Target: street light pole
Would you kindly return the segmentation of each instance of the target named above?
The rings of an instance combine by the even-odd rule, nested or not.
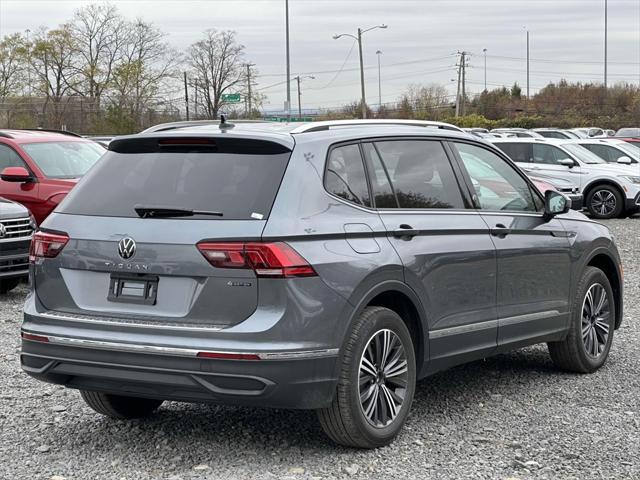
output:
[[[380,109],[382,105],[381,88],[381,57],[382,51],[377,49],[376,53],[378,58],[378,90],[379,102],[378,109]]]
[[[487,49],[485,48],[483,49],[484,57],[484,87],[485,93],[487,90]]]
[[[287,103],[286,107],[287,113],[287,121],[291,121],[291,89],[290,66],[290,50],[289,27],[289,1],[285,0],[286,39],[286,77]]]
[[[365,88],[364,75],[363,54],[362,43],[362,35],[367,32],[371,30],[379,28],[381,29],[385,29],[389,26],[382,24],[377,26],[371,27],[367,29],[357,28],[357,36],[350,34],[341,34],[332,36],[334,39],[338,39],[344,36],[350,37],[354,39],[358,42],[359,52],[360,71],[361,89],[361,105],[362,119],[367,119],[366,104]]]

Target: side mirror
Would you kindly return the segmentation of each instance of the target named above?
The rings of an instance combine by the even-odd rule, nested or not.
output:
[[[565,166],[569,168],[573,168],[575,166],[575,162],[572,159],[566,158],[558,161],[559,164]]]
[[[23,167],[6,167],[0,174],[0,179],[4,181],[10,182],[21,183],[25,183],[33,181],[33,178],[27,169]]]
[[[545,199],[544,216],[546,222],[557,215],[569,212],[571,205],[571,200],[560,192],[549,190],[545,192]]]
[[[630,157],[626,156],[622,156],[617,159],[617,163],[626,165],[630,165],[632,164],[632,160]]]

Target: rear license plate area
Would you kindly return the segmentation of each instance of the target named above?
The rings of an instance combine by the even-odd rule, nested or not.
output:
[[[150,305],[155,305],[157,300],[157,292],[159,280],[159,276],[149,275],[128,274],[118,273],[112,273],[110,277],[110,284],[107,299],[112,302],[128,303]]]

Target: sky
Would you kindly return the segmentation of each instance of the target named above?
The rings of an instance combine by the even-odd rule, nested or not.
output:
[[[386,24],[389,28],[371,30],[363,35],[363,52],[367,103],[378,104],[378,54],[380,50],[382,103],[394,102],[412,84],[442,84],[455,95],[457,51],[470,52],[466,90],[476,94],[484,89],[484,48],[487,61],[487,83],[489,89],[518,82],[526,94],[526,29],[530,31],[530,85],[532,94],[547,83],[560,80],[602,82],[604,49],[604,0],[289,0],[291,61],[292,76],[304,75],[301,84],[303,108],[332,108],[360,99],[358,51],[353,39],[346,37],[334,40],[333,35],[344,33],[355,34],[357,29]],[[286,97],[284,0],[111,0],[126,18],[150,21],[168,34],[168,41],[182,51],[201,37],[203,31],[210,28],[236,30],[238,39],[246,48],[246,57],[259,71],[255,87],[267,96],[265,110],[282,110]],[[609,36],[609,83],[624,82],[640,84],[640,0],[608,0]],[[69,19],[77,8],[92,2],[76,0],[0,0],[0,36],[43,26],[52,27]],[[297,109],[296,80],[291,85],[292,109]]]

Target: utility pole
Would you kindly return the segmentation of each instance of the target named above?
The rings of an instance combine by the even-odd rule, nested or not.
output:
[[[190,120],[189,111],[188,87],[187,84],[187,74],[188,73],[184,72],[184,90],[185,98],[186,116],[186,120],[188,121]]]
[[[608,83],[608,25],[608,2],[609,1],[605,0],[605,11],[604,15],[605,27],[604,51],[604,86],[606,90]]]
[[[483,49],[484,57],[484,91],[487,92],[487,49],[485,48]]]
[[[381,57],[382,51],[377,49],[376,53],[378,58],[378,90],[379,102],[378,109],[380,109],[382,105],[381,88]]]
[[[291,89],[290,66],[290,54],[289,31],[289,1],[285,0],[286,34],[286,81],[287,99],[286,103],[287,117],[287,121],[291,122]]]
[[[456,117],[460,116],[460,106],[461,102],[460,101],[461,83],[462,61],[462,60],[460,60],[458,66],[457,83],[456,102],[455,111],[455,115]],[[461,59],[462,59],[462,55],[461,54]]]
[[[362,29],[358,27],[358,31],[357,35],[358,39],[359,54],[361,85],[361,106],[362,118],[365,119],[367,118],[366,105],[365,91],[364,72],[363,62],[362,39]]]
[[[298,116],[300,120],[302,117],[301,97],[300,81],[300,77],[299,75],[295,77],[295,78],[297,82],[297,86],[298,104]]]
[[[463,51],[461,55],[462,81],[461,106],[462,117],[466,115],[466,52]]]
[[[307,78],[311,79],[315,79],[315,76],[310,75],[308,76],[303,76],[297,75],[299,76],[293,77],[296,79],[297,83],[298,106],[298,113],[300,120],[302,117],[301,96],[301,89],[300,84],[302,79]]]
[[[526,56],[527,62],[527,81],[526,79],[527,87],[527,101],[530,97],[530,36],[529,31],[527,28],[526,34],[527,52]]]
[[[247,116],[248,118],[252,118],[252,104],[251,81],[251,67],[255,65],[255,64],[248,63],[246,64],[247,72],[247,101],[248,109]]]

